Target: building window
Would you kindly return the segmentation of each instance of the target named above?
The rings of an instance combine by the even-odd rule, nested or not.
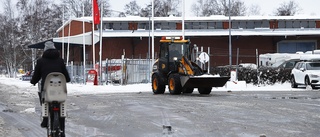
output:
[[[261,28],[270,28],[270,24],[268,20],[263,20],[262,23]]]
[[[278,28],[286,28],[286,24],[284,20],[280,20],[278,23]]]
[[[171,30],[175,30],[176,28],[176,22],[169,22],[169,29]]]
[[[277,47],[278,53],[292,53],[301,52],[312,51],[316,49],[316,42],[314,41],[280,41],[282,42],[278,42]]]
[[[255,28],[255,24],[254,21],[247,21],[247,23],[246,28],[249,29],[254,29]]]
[[[300,21],[293,21],[293,28],[301,28]]]
[[[109,30],[113,29],[113,23],[103,23],[105,24],[104,27],[105,25],[104,29],[109,29]]]
[[[316,22],[314,21],[308,21],[308,25],[309,27],[307,28],[316,28]]]
[[[239,29],[239,22],[237,21],[232,21],[231,25],[232,23],[232,29]]]
[[[193,22],[192,25],[192,29],[200,29],[200,27],[199,22]]]
[[[240,21],[239,26],[239,28],[246,29],[247,25],[246,27],[246,21]]]
[[[121,30],[121,23],[120,22],[116,22],[114,23],[113,24],[113,29],[116,30]]]
[[[185,29],[192,29],[192,23],[190,22],[185,22]]]
[[[168,22],[161,22],[161,30],[169,30],[170,29],[169,24]]]
[[[145,22],[140,22],[142,23],[138,23],[138,29],[143,29],[148,30],[149,28],[149,24]]]
[[[216,27],[215,25],[216,29],[223,29],[223,22],[216,22]]]
[[[301,22],[301,27],[306,28],[308,28],[309,24],[308,25],[308,21],[304,21],[306,20],[302,21]]]
[[[293,22],[292,21],[288,21],[287,19],[285,28],[293,28]]]
[[[254,28],[262,28],[262,21],[254,21]]]
[[[159,30],[160,28],[161,30],[161,23],[154,23],[155,27],[154,28]]]
[[[208,22],[208,29],[215,29],[215,23],[213,22]]]

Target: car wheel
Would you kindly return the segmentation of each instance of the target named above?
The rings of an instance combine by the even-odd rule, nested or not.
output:
[[[296,84],[295,79],[293,75],[291,78],[291,87],[293,88],[297,88],[297,82]]]
[[[305,84],[306,86],[310,85],[310,81],[308,75],[305,79]]]

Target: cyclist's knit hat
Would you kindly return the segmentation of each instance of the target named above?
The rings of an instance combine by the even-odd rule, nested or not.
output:
[[[45,42],[44,52],[45,51],[51,49],[56,49],[53,42],[52,41],[49,41]]]

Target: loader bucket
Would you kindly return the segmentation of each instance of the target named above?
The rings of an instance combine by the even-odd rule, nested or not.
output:
[[[230,78],[231,77],[215,77],[211,75],[206,76],[204,75],[200,76],[181,76],[180,78],[181,82],[181,86],[184,87],[191,87],[195,88],[204,87],[223,87],[225,84]]]

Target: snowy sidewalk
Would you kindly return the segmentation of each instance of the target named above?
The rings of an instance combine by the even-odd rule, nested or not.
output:
[[[121,86],[122,85],[111,85],[113,84],[107,85],[95,86],[92,84],[74,84],[68,83],[67,86],[69,95],[88,94],[96,94],[115,93],[138,92],[136,93],[143,92],[148,92],[152,93],[151,88],[151,83],[143,84],[133,84]],[[241,85],[237,83],[236,85],[234,82],[229,82],[225,85],[227,86],[216,88],[212,88],[212,91],[230,91],[234,92],[241,91],[305,91],[310,89],[302,88],[297,88],[295,89],[291,88],[290,83],[278,84],[262,86],[257,86],[255,85],[242,83]],[[37,86],[34,86],[29,83],[29,81],[23,81],[19,79],[0,77],[0,83],[2,84],[9,85],[13,85],[21,88],[25,88],[29,89],[33,91],[38,91]]]

